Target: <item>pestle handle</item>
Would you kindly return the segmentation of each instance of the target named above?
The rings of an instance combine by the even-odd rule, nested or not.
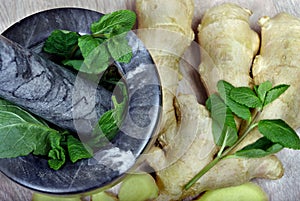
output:
[[[100,116],[111,107],[111,98],[112,94],[104,88],[96,84],[77,76],[71,71],[43,58],[37,54],[0,35],[0,97],[9,101],[42,118],[64,129],[82,134],[85,133],[91,133]]]

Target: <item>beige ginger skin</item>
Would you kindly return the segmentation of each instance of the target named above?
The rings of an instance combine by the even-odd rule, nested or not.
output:
[[[222,79],[237,87],[242,86],[251,86],[252,80],[249,74],[253,59],[257,52],[259,47],[259,38],[257,33],[250,28],[249,23],[249,18],[252,12],[235,4],[227,3],[212,8],[206,11],[200,24],[198,27],[198,39],[201,49],[200,48],[201,56],[201,63],[199,67],[200,75],[209,95],[216,92],[216,85],[218,81]]]
[[[157,201],[180,200],[190,197],[194,197],[207,190],[214,189],[242,184],[249,181],[253,178],[261,178],[276,179],[282,176],[282,165],[275,156],[269,156],[264,158],[248,159],[227,159],[222,161],[204,175],[192,188],[187,191],[183,191],[184,185],[206,165],[211,161],[218,150],[214,142],[211,127],[211,119],[208,112],[204,106],[197,103],[196,98],[192,95],[179,95],[177,98],[181,116],[178,130],[175,134],[174,142],[168,146],[163,150],[157,147],[155,151],[149,156],[148,161],[151,167],[153,167],[156,171],[157,182],[160,190],[160,195]]]
[[[297,18],[286,13],[281,13],[272,18],[264,17],[259,20],[259,24],[261,27],[261,35],[262,39],[261,44],[260,55],[256,56],[253,66],[253,76],[255,85],[258,85],[268,80],[272,82],[273,86],[284,84],[290,85],[287,91],[272,103],[265,107],[263,111],[260,115],[260,119],[282,119],[290,125],[294,129],[298,129],[300,124],[300,98],[298,95],[300,88],[299,84],[300,70],[299,66],[300,62],[300,58],[299,54],[300,50],[300,20]],[[244,147],[246,145],[257,140],[261,135],[258,130],[254,130],[237,149]]]
[[[172,122],[176,121],[176,116],[174,106],[174,101],[177,91],[178,83],[181,77],[179,69],[179,61],[186,49],[194,39],[194,33],[191,27],[194,10],[194,0],[181,0],[183,1],[173,0],[168,1],[160,0],[136,0],[136,10],[138,18],[138,35],[148,49],[159,71],[163,92],[163,111],[161,123],[161,129],[159,135],[160,143],[164,146],[168,144],[174,136],[168,133],[176,128],[170,128],[174,125]]]
[[[300,96],[298,96],[300,89],[299,81],[300,73],[300,20],[297,18],[285,13],[282,13],[272,18],[265,17],[260,19],[259,24],[261,25],[262,41],[260,55],[257,56],[254,63],[253,68],[254,83],[257,85],[267,80],[271,81],[273,85],[286,84],[290,85],[288,90],[276,100],[265,108],[261,115],[261,118],[268,119],[276,119],[280,118],[287,122],[293,129],[297,129],[300,124],[300,114],[299,110]]]
[[[189,0],[182,1],[148,0],[138,0],[136,5],[138,16],[139,25],[138,35],[149,49],[158,68],[161,78],[163,90],[163,121],[161,125],[160,136],[158,142],[160,146],[154,146],[151,151],[146,157],[149,164],[156,172],[157,183],[159,186],[160,194],[156,201],[180,200],[188,197],[195,196],[206,190],[242,184],[256,177],[275,179],[282,176],[282,164],[273,156],[257,159],[228,159],[221,162],[212,169],[188,191],[183,191],[183,186],[207,164],[211,161],[219,149],[213,141],[211,129],[211,120],[208,112],[204,106],[199,104],[193,95],[179,95],[175,96],[180,77],[179,66],[179,59],[192,40],[191,28],[192,11],[192,7],[187,8],[194,3]],[[226,76],[225,72],[231,71],[238,72],[244,79],[236,78],[235,83],[238,86],[248,86],[251,82],[249,74],[252,59],[258,48],[258,36],[254,32],[250,30],[248,22],[249,12],[242,8],[226,4],[216,9],[220,13],[224,8],[224,14],[229,13],[229,18],[233,17],[239,21],[242,26],[235,26],[235,32],[250,32],[250,36],[254,39],[244,46],[238,42],[244,39],[238,37],[235,39],[241,55],[239,62],[247,63],[247,68],[235,70],[231,65],[221,75]],[[225,59],[226,63],[239,61]],[[221,42],[227,44],[232,39],[228,39]],[[234,10],[233,14],[228,10],[228,6]],[[233,58],[233,49],[228,56]],[[211,54],[217,56],[218,54],[213,53],[213,49],[211,49]],[[210,19],[208,13],[206,19]],[[223,32],[220,29],[219,35]],[[244,57],[246,61],[241,61]],[[141,28],[146,29],[140,31]],[[223,29],[228,28],[223,26]]]

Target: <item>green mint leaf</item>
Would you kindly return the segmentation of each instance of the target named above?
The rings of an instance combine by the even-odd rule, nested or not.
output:
[[[211,117],[213,121],[212,126],[212,130],[214,138],[215,143],[219,146],[220,146],[224,145],[224,141],[226,138],[225,146],[231,146],[236,142],[238,138],[237,134],[237,130],[235,122],[234,117],[231,110],[229,109],[218,95],[214,94],[212,94],[206,102],[206,106],[211,113]]]
[[[279,144],[275,143],[274,143],[266,138],[267,137],[262,137],[255,142],[245,147],[241,150],[237,151],[234,155],[239,157],[256,158],[263,157],[265,156],[274,154],[278,152],[283,149],[283,146]]]
[[[81,51],[83,58],[87,58],[103,41],[100,40],[95,38],[90,35],[82,35],[78,40],[78,45]]]
[[[132,52],[132,47],[128,45],[128,41],[126,37],[126,34],[120,34],[120,35],[113,37],[110,39],[109,39],[107,43],[108,49],[113,59],[116,61],[124,63],[128,63],[130,62],[133,55]]]
[[[3,106],[14,105],[8,101],[5,100],[0,98],[0,106]]]
[[[295,131],[286,123],[282,120],[280,119],[277,119],[273,120],[263,120],[259,121],[258,126],[258,128],[261,134],[274,143],[277,143],[283,146],[283,147],[295,149],[300,149],[300,141],[299,137]]]
[[[208,100],[208,105],[212,105],[209,107],[211,108],[210,110],[212,119],[214,119],[222,125],[225,124],[233,128],[236,128],[236,126],[233,115],[231,111],[225,104],[219,96],[215,94],[212,94]]]
[[[254,91],[247,87],[239,87],[237,88],[233,88],[230,93],[230,97],[236,102],[243,105],[248,107],[251,108],[257,108],[262,107],[262,103],[259,98],[258,98],[254,92]]]
[[[85,143],[88,145],[92,148],[94,149],[96,148],[100,148],[110,142],[116,135],[119,128],[114,117],[114,111],[113,109],[104,113],[99,120],[99,121],[93,132],[93,134],[92,139]]]
[[[125,84],[123,82],[119,82],[115,85],[119,87],[122,93],[123,100],[119,103],[118,102],[115,96],[112,96],[112,100],[114,107],[114,118],[115,118],[117,122],[117,126],[120,126],[123,119],[124,111],[125,110],[128,99],[128,96]]]
[[[267,92],[272,89],[272,83],[269,81],[265,81],[267,82],[264,82],[258,86],[256,91],[259,98],[260,98],[261,102],[263,102],[264,103]]]
[[[117,101],[115,96],[112,96],[112,101],[114,105],[114,108],[104,113],[100,118],[98,124],[93,133],[93,138],[87,144],[93,148],[97,147],[98,148],[104,145],[110,141],[116,136],[117,132],[119,129],[123,120],[125,110],[128,97],[127,91],[124,83],[122,82],[118,82],[116,86],[120,87],[123,96],[123,100],[119,103]]]
[[[74,68],[76,70],[80,71],[80,67],[81,68],[83,64],[83,60],[64,60],[63,59],[62,64],[66,66],[70,66]]]
[[[230,108],[233,113],[242,119],[249,121],[251,120],[251,113],[249,108],[238,103],[234,101],[230,98],[229,98],[226,103],[229,108]]]
[[[115,136],[116,132],[118,131],[122,121],[125,108],[125,101],[123,101],[120,103],[118,103],[114,95],[112,98],[114,104],[114,108],[113,109],[108,111],[102,115],[98,123],[101,130],[107,140],[112,140]]]
[[[221,146],[233,146],[234,144],[238,139],[237,132],[235,128],[233,128],[226,126],[226,125],[222,127],[217,121],[213,120],[212,125],[212,130],[214,138],[216,145]]]
[[[11,158],[21,156],[25,156],[31,153],[35,155],[40,155],[49,157],[48,163],[51,168],[58,170],[65,162],[65,152],[63,148],[60,144],[61,143],[62,135],[57,131],[48,127],[49,126],[42,121],[40,121],[27,112],[20,108],[11,104],[4,100],[0,99],[0,158]]]
[[[272,102],[276,99],[282,94],[289,88],[289,85],[285,85],[284,84],[276,86],[275,87],[271,89],[267,92],[265,100],[264,105],[265,106]]]
[[[250,121],[251,117],[251,113],[249,108],[245,106],[238,103],[231,99],[230,94],[231,90],[235,87],[234,86],[227,82],[223,80],[220,80],[217,84],[218,91],[220,95],[220,97],[224,100],[225,104],[229,107],[232,112],[242,119]]]
[[[49,126],[43,121],[38,118],[35,117],[26,111],[17,106],[16,106],[12,104],[7,101],[0,99],[0,111],[5,111],[17,114],[20,118],[27,122],[40,125],[43,125],[47,127]]]
[[[65,163],[66,159],[65,151],[61,145],[61,143],[62,135],[56,134],[50,134],[48,139],[50,143],[51,149],[48,154],[49,159],[48,160],[48,164],[52,169],[57,170],[61,168]]]
[[[221,98],[226,102],[226,101],[230,96],[230,91],[234,88],[236,88],[228,82],[224,81],[225,80],[220,80],[219,82],[218,80],[217,86],[218,92]]]
[[[212,107],[212,100],[214,96],[218,96],[215,94],[213,94],[209,97],[208,97],[207,101],[206,99],[205,105],[208,111],[211,113]]]
[[[69,58],[71,59],[82,60],[83,58],[82,53],[80,49],[81,48],[77,48],[75,52],[73,53],[72,57]]]
[[[115,135],[119,128],[117,124],[117,120],[115,119],[114,112],[115,112],[113,108],[112,110],[111,110],[107,112],[100,118],[99,122],[98,122],[102,132],[107,139],[109,141],[113,139]]]
[[[93,37],[89,35],[86,35],[81,37],[78,41],[79,41],[78,45],[79,45],[81,51],[84,58],[83,64],[79,70],[80,71],[85,73],[96,74],[103,72],[107,69],[111,62],[110,59],[111,57],[109,52],[107,48],[107,43]]]
[[[67,138],[67,146],[70,159],[73,163],[74,163],[79,160],[84,159],[90,158],[93,156],[93,152],[91,148],[86,145],[85,145],[79,140],[71,135],[68,135]]]
[[[257,95],[258,93],[258,87],[260,86],[256,85],[253,87],[253,91],[254,90]]]
[[[78,39],[80,36],[78,33],[61,30],[54,30],[51,34],[47,39],[43,47],[43,50],[48,53],[59,56],[64,58],[68,58],[72,56],[72,54],[76,51],[77,47]]]
[[[99,21],[95,22],[91,25],[91,32],[94,34],[105,34],[105,36],[109,38],[113,36],[118,35],[122,33],[130,31],[133,27],[135,23],[136,19],[136,15],[133,11],[127,10],[120,10],[105,15],[100,18]]]
[[[27,155],[32,152],[37,155],[47,155],[49,148],[47,142],[47,138],[49,134],[54,133],[58,132],[50,128],[42,122],[40,122],[31,115],[25,111],[18,107],[10,104],[6,105],[4,101],[1,101],[0,114],[0,158],[9,158]]]

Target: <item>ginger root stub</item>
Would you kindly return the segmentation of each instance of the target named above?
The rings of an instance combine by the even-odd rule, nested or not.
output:
[[[259,37],[257,33],[250,28],[249,19],[252,13],[250,11],[235,4],[227,3],[212,8],[206,11],[200,24],[198,27],[198,38],[200,46],[201,58],[201,63],[199,67],[200,75],[209,95],[216,92],[216,85],[219,80],[224,80],[237,87],[242,86],[251,86],[252,80],[250,76],[250,71],[254,57],[257,53],[259,46]]]

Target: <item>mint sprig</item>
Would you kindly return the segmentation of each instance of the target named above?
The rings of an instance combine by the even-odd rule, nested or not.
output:
[[[66,143],[67,138],[73,137],[69,132],[62,132],[49,127],[45,122],[35,117],[21,108],[12,104],[0,98],[0,158],[12,158],[29,155],[31,153],[37,156],[43,156],[48,158],[48,164],[52,169],[57,170],[63,166],[68,158],[73,159],[75,156],[77,160],[92,157],[92,155],[82,143],[78,143],[74,141]]]
[[[290,86],[284,84],[273,87],[271,82],[267,81],[256,86],[252,89],[248,87],[235,87],[223,80],[222,80],[217,83],[218,93],[211,95],[206,102],[206,106],[210,113],[212,120],[212,131],[216,145],[220,147],[217,156],[186,184],[184,188],[187,190],[222,159],[232,157],[238,157],[255,158],[262,157],[277,153],[284,148],[289,148],[299,150],[300,148],[300,140],[297,134],[287,123],[280,119],[269,119],[259,120],[259,117],[265,107],[275,100],[287,90]],[[236,152],[232,153],[234,149],[244,140],[247,135],[251,134],[251,131],[258,126],[258,129],[263,136],[255,142]],[[233,114],[242,121],[243,119],[242,125],[238,131],[234,129],[235,124]]]
[[[133,27],[136,21],[136,15],[133,11],[127,10],[121,10],[103,15],[99,20],[90,25],[91,34],[81,35],[75,32],[63,30],[54,30],[45,42],[43,50],[47,53],[57,56],[56,61],[58,60],[61,64],[71,67],[78,71],[91,74],[98,74],[103,72],[115,61],[125,63],[129,63],[133,55],[132,52],[132,48],[128,43],[127,34]]]

